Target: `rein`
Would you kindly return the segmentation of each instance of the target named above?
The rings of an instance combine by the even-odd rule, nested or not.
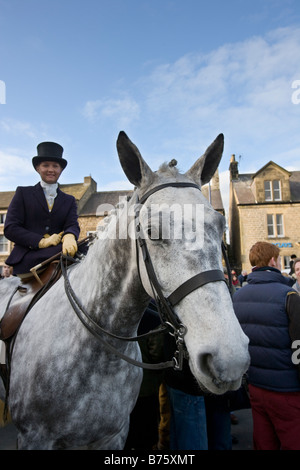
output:
[[[155,334],[160,334],[167,328],[156,329],[142,335],[131,337],[122,337],[114,334],[102,328],[94,321],[86,310],[81,304],[70,284],[67,273],[67,266],[65,265],[63,260],[65,259],[67,264],[67,258],[63,255],[60,262],[65,284],[65,291],[73,309],[78,317],[91,334],[92,334],[99,340],[112,352],[133,365],[148,369],[159,369],[173,367],[175,365],[173,360],[162,363],[152,364],[148,364],[137,361],[123,354],[117,349],[103,339],[102,334],[106,334],[113,338],[126,341],[136,341],[142,338]]]
[[[67,257],[61,256],[61,268],[64,279],[65,290],[72,307],[84,326],[112,352],[133,365],[147,369],[163,369],[172,367],[177,370],[182,370],[183,360],[187,355],[184,339],[187,329],[180,321],[173,308],[177,304],[185,297],[195,290],[210,282],[222,281],[226,282],[223,271],[219,270],[211,270],[200,273],[194,276],[185,282],[166,298],[163,294],[154,269],[139,219],[141,207],[149,197],[156,192],[167,187],[193,187],[200,190],[199,186],[193,183],[174,182],[160,185],[146,192],[137,202],[135,212],[135,219],[137,262],[139,271],[138,246],[140,246],[149,281],[151,285],[163,326],[155,330],[152,330],[147,333],[133,337],[122,337],[109,332],[98,325],[81,304],[70,284],[67,273]],[[120,351],[103,339],[103,333],[115,339],[126,341],[137,341],[142,338],[155,334],[167,333],[166,332],[174,336],[177,348],[171,361],[161,363],[151,364],[137,361],[121,353]],[[222,250],[229,276],[229,286],[230,294],[232,291],[232,281],[230,267],[224,242],[222,240]]]

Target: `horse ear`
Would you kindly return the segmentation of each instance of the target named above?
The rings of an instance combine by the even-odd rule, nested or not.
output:
[[[150,177],[152,171],[142,157],[137,147],[133,144],[124,131],[120,131],[117,141],[117,149],[119,157],[120,162],[124,172],[131,183],[135,186],[140,187],[142,180],[146,177]]]
[[[201,186],[207,184],[211,179],[218,167],[222,156],[224,145],[224,134],[219,134],[212,144],[208,147],[204,154],[198,159],[186,174],[186,176],[190,177],[199,184],[199,179],[201,182]]]

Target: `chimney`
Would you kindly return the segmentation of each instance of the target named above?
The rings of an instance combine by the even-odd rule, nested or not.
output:
[[[214,190],[218,190],[220,189],[219,182],[219,173],[218,169],[217,169],[211,180],[211,189]]]
[[[230,175],[230,180],[237,180],[239,176],[238,171],[238,163],[235,159],[235,154],[232,154],[230,161],[230,167],[229,165]]]

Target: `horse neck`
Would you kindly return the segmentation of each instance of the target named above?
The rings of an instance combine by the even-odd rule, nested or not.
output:
[[[72,282],[73,288],[87,310],[92,313],[93,318],[102,325],[110,328],[119,334],[126,335],[136,331],[141,316],[149,301],[149,296],[145,293],[138,275],[135,241],[128,236],[123,239],[113,236],[113,220],[106,228],[108,236],[98,238],[90,248],[85,258],[80,264],[72,276]]]

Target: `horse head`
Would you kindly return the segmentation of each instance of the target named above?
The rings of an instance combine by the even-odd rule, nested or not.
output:
[[[229,291],[223,276],[221,245],[225,227],[225,218],[215,210],[201,192],[201,186],[210,181],[218,166],[223,152],[224,137],[221,133],[204,153],[184,175],[176,169],[176,161],[162,165],[157,172],[152,171],[141,155],[138,149],[130,140],[124,132],[120,132],[117,142],[117,147],[121,165],[129,181],[136,187],[134,196],[139,203],[138,216],[139,229],[143,235],[159,287],[165,299],[173,298],[172,294],[180,289],[182,285],[189,285],[187,294],[180,295],[173,308],[177,317],[186,330],[184,340],[188,353],[190,369],[201,387],[215,394],[221,394],[229,390],[237,389],[240,385],[242,377],[249,365],[248,339],[242,331],[234,312]],[[149,278],[149,274],[142,260],[144,253],[137,260],[142,285],[150,297],[156,297],[157,292]],[[198,283],[198,287],[190,287],[189,280],[204,278],[209,274],[207,281]]]

